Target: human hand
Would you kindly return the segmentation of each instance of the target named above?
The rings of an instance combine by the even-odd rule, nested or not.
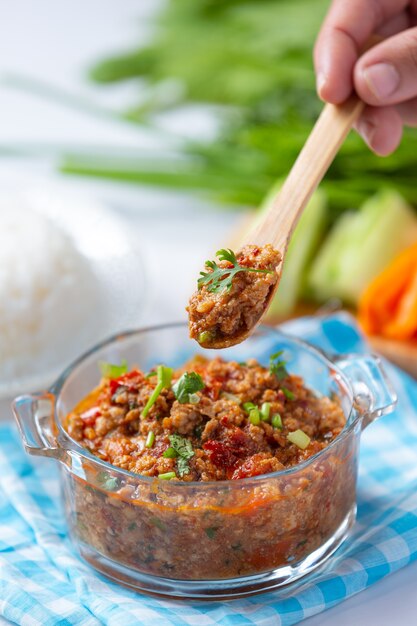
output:
[[[353,89],[367,105],[355,127],[368,145],[376,153],[384,157],[394,151],[400,143],[404,124],[417,127],[417,0],[334,0],[324,22],[315,45],[314,56],[318,94],[325,101],[337,104],[348,98]],[[383,41],[359,57],[359,51],[374,32],[384,37]]]

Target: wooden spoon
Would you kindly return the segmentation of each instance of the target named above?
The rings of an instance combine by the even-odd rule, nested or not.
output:
[[[263,311],[254,325],[238,334],[229,336],[218,336],[206,347],[215,348],[224,348],[240,343],[250,335],[268,309],[278,287],[281,270],[291,236],[302,213],[313,193],[324,176],[353,125],[360,115],[365,105],[357,96],[353,95],[341,105],[326,104],[280,191],[272,202],[269,210],[262,220],[246,238],[242,245],[253,244],[260,246],[270,244],[282,254],[282,260],[277,270],[278,280],[268,295]]]

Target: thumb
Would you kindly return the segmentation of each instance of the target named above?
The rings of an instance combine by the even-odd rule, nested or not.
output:
[[[417,28],[411,28],[384,41],[365,53],[357,62],[354,69],[354,83],[356,91],[360,98],[368,104],[375,106],[385,106],[406,101],[417,96]]]

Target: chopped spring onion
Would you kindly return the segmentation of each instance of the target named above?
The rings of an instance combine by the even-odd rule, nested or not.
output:
[[[271,404],[268,402],[264,402],[261,407],[260,411],[261,415],[261,420],[264,421],[269,421],[271,408]]]
[[[102,376],[106,378],[114,379],[119,377],[127,373],[128,367],[127,360],[123,359],[119,365],[113,364],[107,362],[101,361],[99,362],[99,366]]]
[[[252,410],[258,408],[251,402],[245,402],[243,405],[243,409],[247,412],[249,412]]]
[[[290,442],[294,444],[302,450],[306,449],[310,442],[311,441],[309,436],[301,430],[297,429],[296,431],[288,433],[287,438]]]
[[[251,409],[249,413],[249,419],[250,423],[254,425],[258,425],[260,423],[261,419],[260,413],[259,409],[255,407],[256,408]]]
[[[170,388],[172,379],[173,369],[162,365],[157,366],[157,384],[153,392],[149,398],[141,414],[141,417],[145,417],[148,415],[149,411],[156,401],[160,394],[164,388]]]
[[[145,379],[148,379],[152,377],[157,375],[157,372],[154,370],[149,371],[145,376]]]
[[[164,450],[163,457],[168,458],[176,458],[178,455],[177,451],[172,447],[168,447],[165,451]]]
[[[146,448],[152,448],[154,444],[155,440],[155,435],[153,431],[149,431],[149,433],[148,433],[145,445]]]
[[[169,472],[161,474],[158,475],[158,478],[164,480],[171,480],[172,478],[176,478],[176,476],[175,472],[171,471],[173,472]]]
[[[271,423],[274,428],[282,429],[283,426],[282,421],[281,415],[278,413],[276,414],[274,414],[271,419]]]

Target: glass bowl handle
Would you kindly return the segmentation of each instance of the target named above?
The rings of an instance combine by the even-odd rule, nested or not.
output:
[[[333,357],[333,361],[342,372],[346,375],[353,389],[355,406],[362,418],[362,429],[366,428],[369,424],[377,418],[393,411],[397,403],[397,396],[385,371],[381,359],[376,355],[349,354]]]
[[[51,425],[55,399],[54,395],[48,392],[37,393],[19,396],[13,401],[12,406],[13,411],[25,450],[32,455],[44,456],[56,458],[62,461],[67,452],[58,446]]]

